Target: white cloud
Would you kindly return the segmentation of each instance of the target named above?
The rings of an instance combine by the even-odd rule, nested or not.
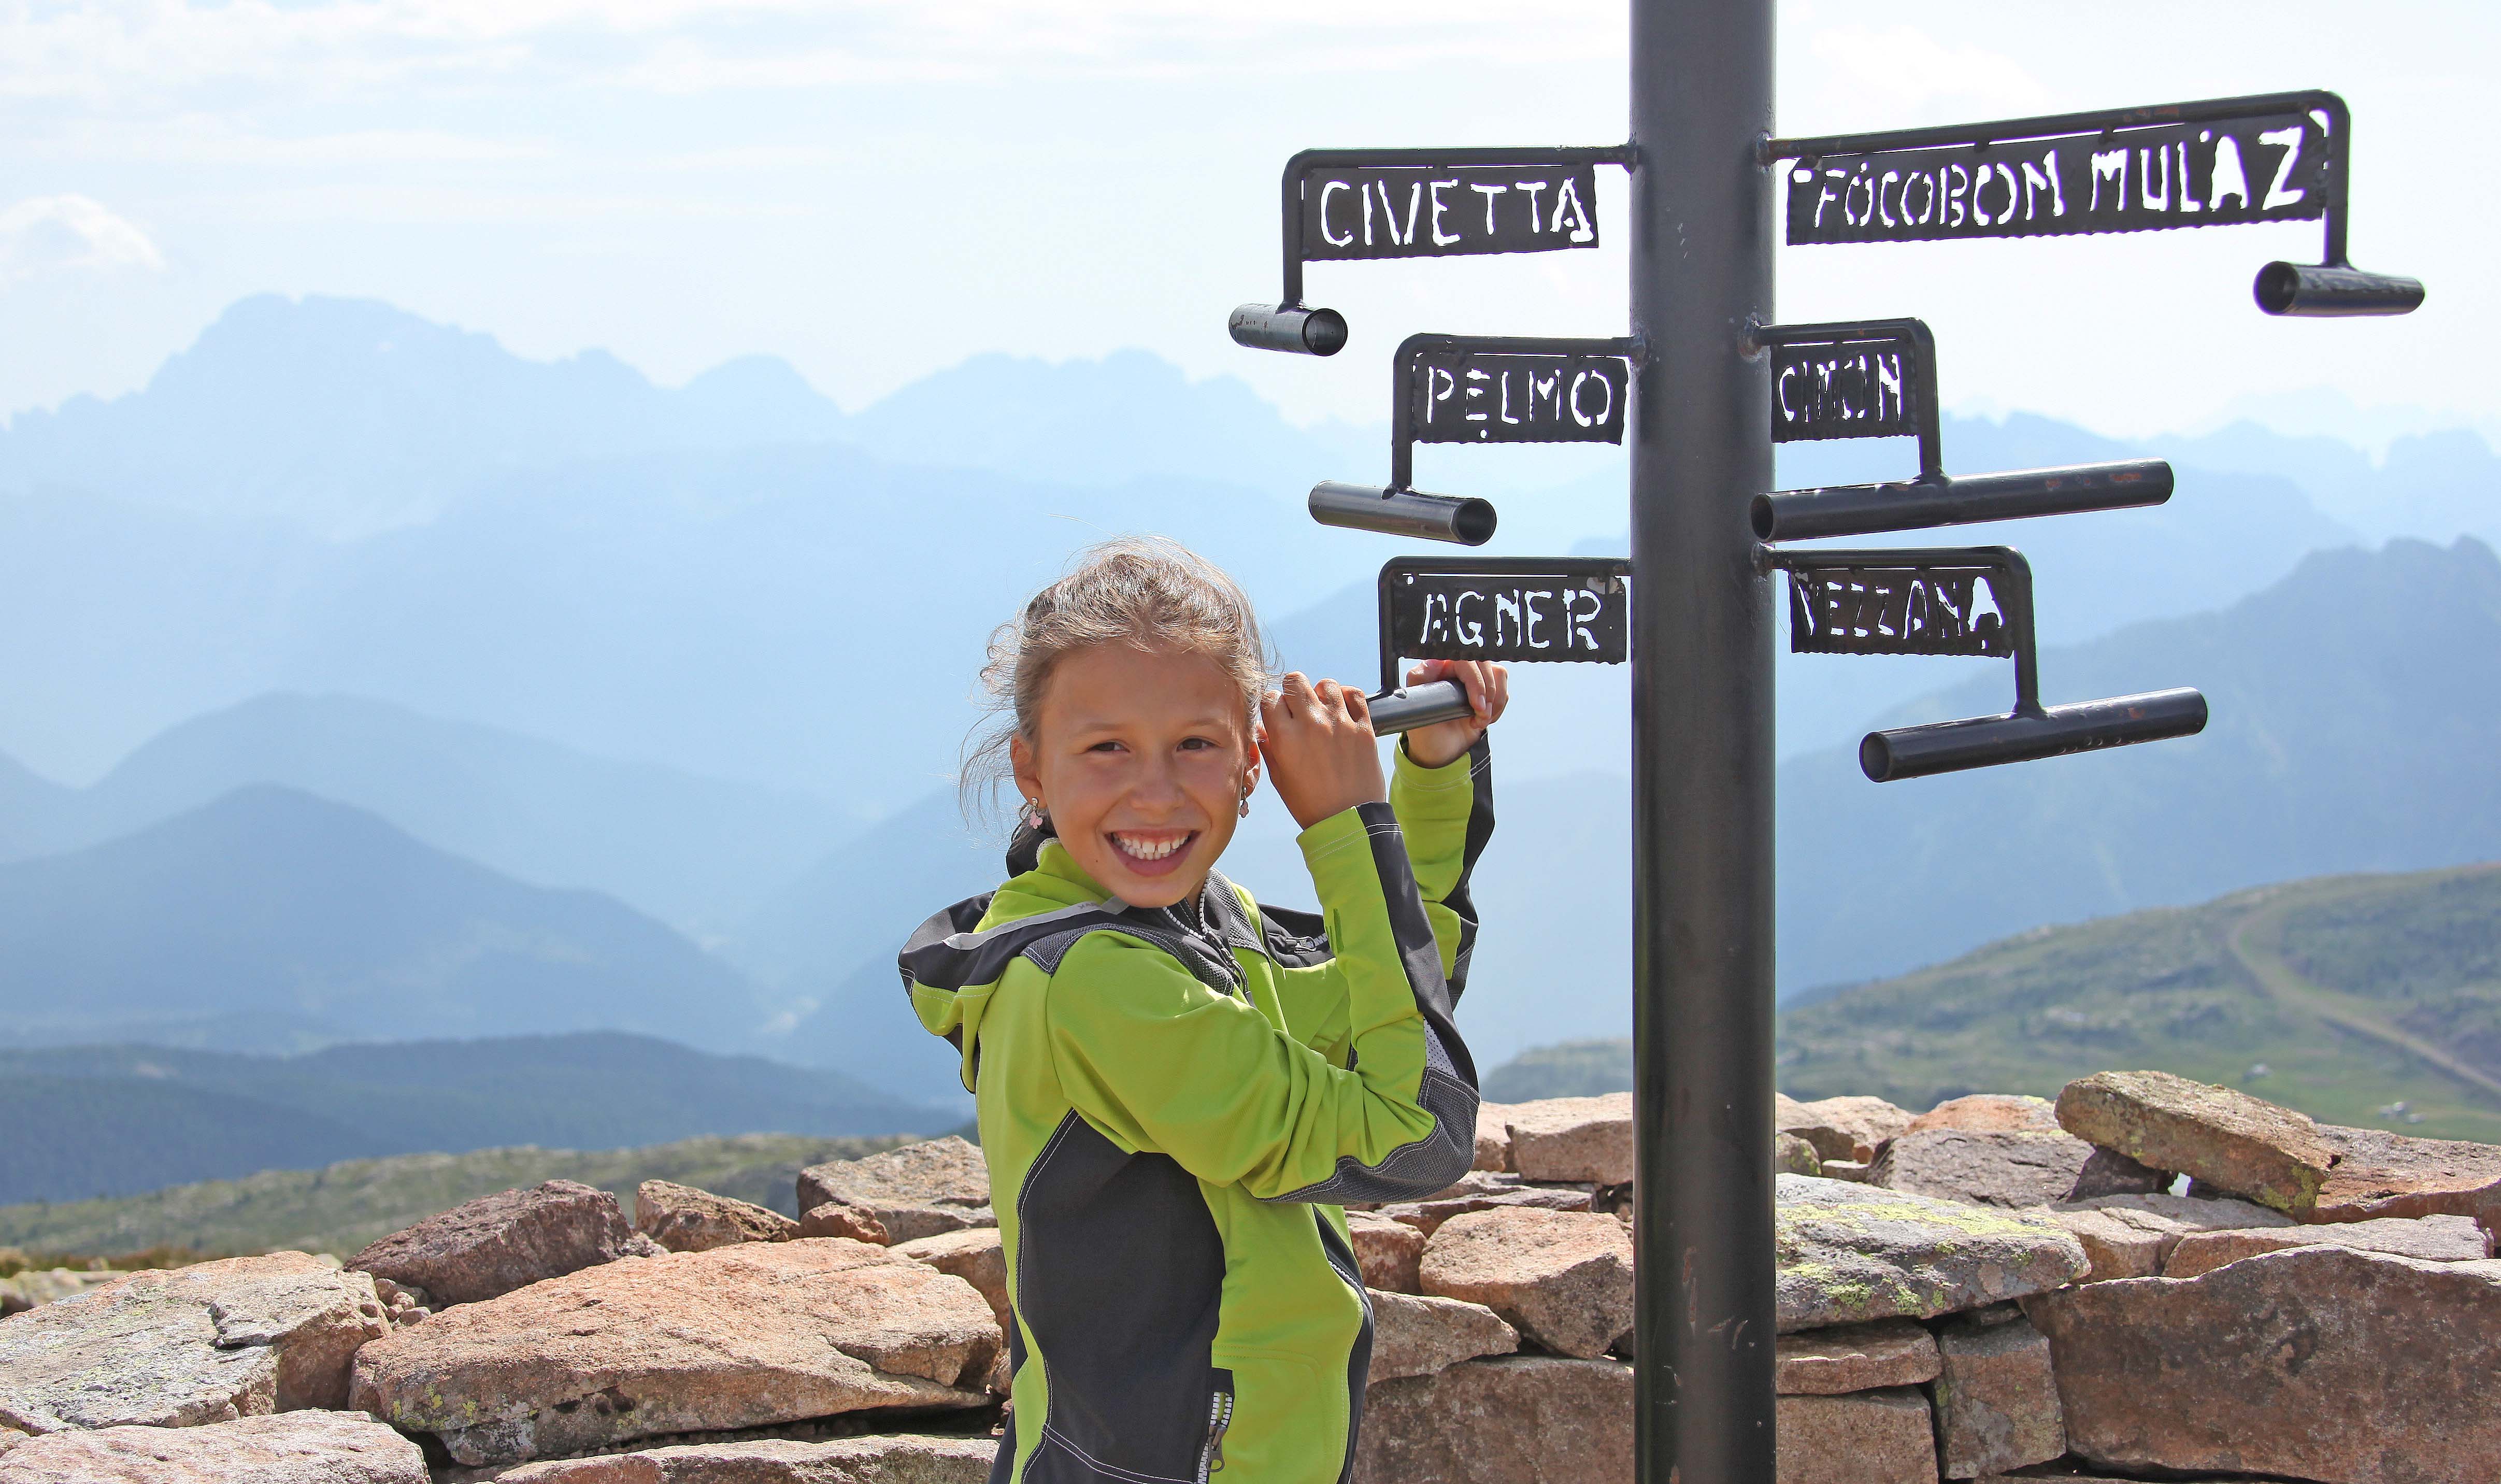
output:
[[[0,212],[0,280],[17,280],[49,270],[135,268],[153,271],[164,268],[163,256],[143,230],[87,196],[67,194],[24,199]]]

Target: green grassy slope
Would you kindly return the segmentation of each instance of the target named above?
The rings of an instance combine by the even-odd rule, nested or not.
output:
[[[2409,874],[2325,877],[2256,889],[2191,908],[2155,910],[2017,934],[1938,966],[1845,990],[1782,1014],[1779,1085],[1796,1098],[1869,1093],[1916,1109],[1975,1090],[2053,1096],[2068,1080],[2108,1068],[2156,1068],[2241,1088],[2336,1124],[2501,1143],[2501,866],[2485,865]],[[1485,1092],[1493,1099],[1608,1091],[1629,1085],[1629,1044],[1619,1041],[1543,1048],[1490,1073]]]
[[[238,1180],[211,1181],[119,1198],[0,1206],[0,1246],[53,1253],[117,1254],[165,1245],[219,1254],[288,1248],[350,1255],[380,1236],[473,1197],[555,1178],[578,1180],[616,1192],[631,1217],[633,1190],[644,1180],[660,1177],[793,1213],[795,1174],[805,1164],[860,1156],[909,1141],[901,1137],[837,1138],[753,1134],[685,1140],[641,1148],[589,1153],[522,1147],[351,1161],[314,1170],[268,1171]]]

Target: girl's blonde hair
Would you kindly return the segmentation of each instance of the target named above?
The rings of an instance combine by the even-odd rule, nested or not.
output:
[[[998,787],[1012,778],[1011,744],[1019,735],[1033,745],[1044,692],[1060,660],[1071,652],[1095,645],[1121,643],[1142,651],[1176,650],[1201,653],[1223,667],[1241,691],[1247,725],[1255,725],[1258,704],[1271,671],[1266,643],[1249,598],[1219,567],[1176,542],[1160,537],[1119,537],[1081,551],[1061,578],[1032,596],[1017,619],[993,630],[980,680],[987,716],[967,742],[959,781],[966,813],[994,812]]]

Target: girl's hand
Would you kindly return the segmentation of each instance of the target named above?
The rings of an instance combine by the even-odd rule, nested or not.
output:
[[[1325,679],[1316,685],[1298,671],[1284,675],[1280,689],[1261,701],[1262,748],[1272,785],[1299,826],[1306,829],[1355,805],[1386,799],[1377,737],[1372,732],[1365,693]]]
[[[1408,671],[1408,687],[1443,680],[1458,683],[1466,692],[1475,712],[1472,716],[1405,732],[1404,745],[1411,760],[1427,768],[1444,766],[1468,753],[1508,705],[1508,673],[1503,665],[1482,661],[1425,660]]]

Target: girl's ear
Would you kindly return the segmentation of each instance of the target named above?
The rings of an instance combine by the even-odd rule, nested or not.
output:
[[[1042,786],[1035,759],[1024,737],[1019,733],[1011,738],[1009,751],[1013,776],[1021,800],[1030,800],[1041,796]]]

